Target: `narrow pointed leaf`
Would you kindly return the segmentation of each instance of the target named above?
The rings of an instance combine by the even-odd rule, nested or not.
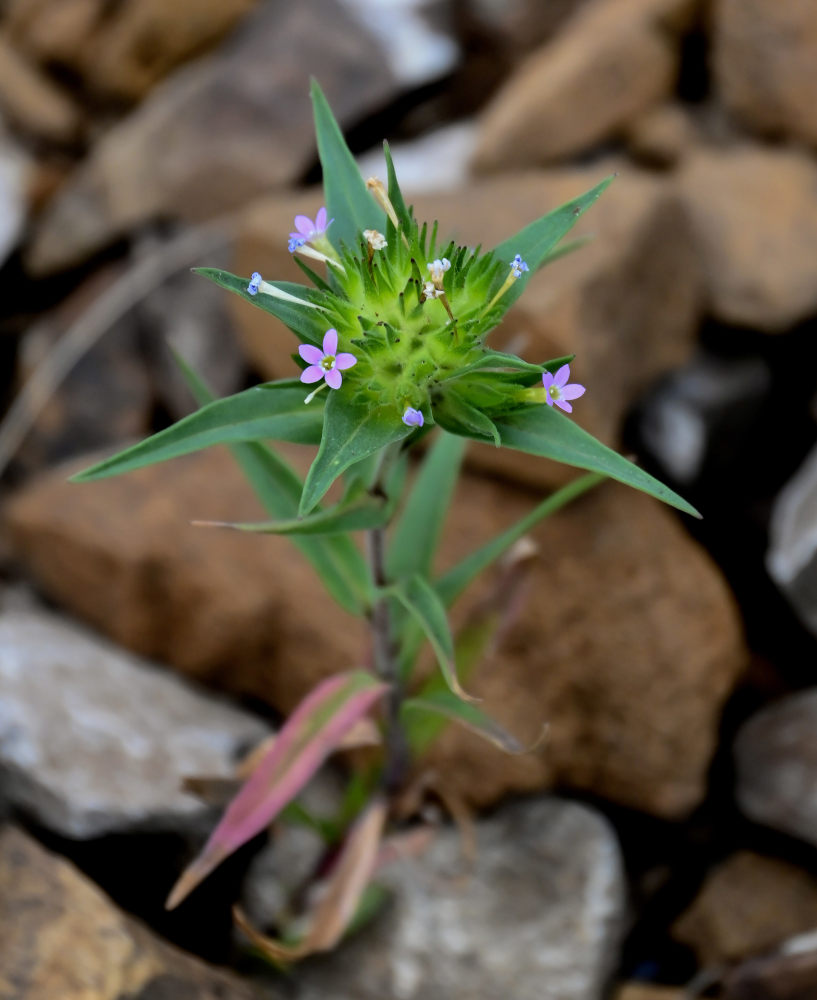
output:
[[[384,141],[383,146],[387,170],[387,188],[389,199],[404,230],[409,231],[411,224],[411,218],[399,186],[388,142]]]
[[[494,422],[483,412],[470,404],[452,385],[437,397],[434,404],[434,416],[439,425],[450,434],[473,438],[475,440],[500,446],[500,437]]]
[[[688,502],[650,475],[599,441],[566,416],[545,405],[529,407],[495,420],[503,445],[523,452],[548,458],[586,470],[598,472],[657,498],[696,518],[701,516]]]
[[[282,322],[294,333],[303,340],[314,345],[320,345],[327,328],[332,324],[326,320],[326,313],[314,291],[297,283],[268,281],[268,283],[281,291],[303,301],[303,305],[277,298],[271,295],[260,292],[253,296],[247,292],[248,278],[237,276],[221,269],[200,267],[193,269],[195,273],[236,294],[250,304],[274,316]]]
[[[519,755],[531,752],[540,745],[543,735],[533,745],[526,747],[478,707],[463,701],[447,690],[438,690],[421,697],[407,699],[403,704],[401,709],[412,743],[412,747],[416,753],[421,753],[438,733],[436,727],[432,731],[431,738],[421,730],[412,731],[412,716],[429,714],[442,718],[443,722],[454,721],[490,742],[504,752],[511,755]]]
[[[365,560],[350,538],[341,535],[319,540],[295,536],[291,541],[310,562],[329,593],[341,607],[353,614],[361,615],[370,603],[370,577]],[[230,450],[262,505],[270,516],[276,518],[291,518],[296,516],[303,487],[301,479],[286,461],[266,445],[258,442],[250,442],[230,446]],[[177,352],[174,357],[197,403],[202,407],[213,402],[214,398],[208,387]]]
[[[389,543],[386,562],[388,579],[396,580],[418,572],[429,574],[459,473],[466,446],[465,440],[443,432],[426,454],[407,501],[400,515]]]
[[[313,79],[311,91],[319,156],[323,172],[323,184],[329,217],[335,219],[328,231],[328,236],[335,245],[342,243],[351,248],[356,246],[363,230],[368,228],[380,231],[385,231],[385,215],[369,193],[327,101],[319,85]]]
[[[505,308],[509,307],[522,293],[531,275],[549,259],[555,259],[554,251],[558,243],[576,223],[581,216],[600,196],[616,176],[612,174],[584,194],[566,203],[530,224],[495,248],[493,252],[498,258],[509,263],[519,253],[530,268],[530,272],[521,276],[503,296],[502,303]]]
[[[458,679],[456,670],[454,644],[444,605],[428,581],[418,574],[390,587],[389,591],[418,623],[433,648],[442,674],[448,687],[453,693],[467,701],[479,701],[463,690]]]
[[[395,417],[393,409],[385,407],[373,407],[368,401],[358,402],[339,391],[331,391],[325,406],[324,427],[319,450],[306,479],[299,509],[299,516],[307,515],[322,498],[335,480],[351,466],[383,448],[408,436],[412,430]]]
[[[279,382],[267,383],[211,403],[140,443],[104,460],[72,477],[73,482],[84,482],[116,475],[204,449],[213,445],[274,439],[296,443],[317,444],[321,437],[322,415],[319,407],[304,406],[304,386],[294,379]]]
[[[192,523],[201,526],[229,528],[247,533],[290,535],[333,535],[347,531],[368,530],[384,526],[390,518],[390,507],[382,498],[365,494],[348,503],[342,502],[326,509],[316,511],[303,518],[292,518],[266,522],[245,523],[196,521]]]
[[[388,688],[363,670],[333,676],[324,681],[308,695],[285,724],[269,751],[230,805],[199,856],[184,872],[171,893],[166,906],[173,909],[219,864],[241,846],[264,829],[299,792],[362,716],[366,714]]]

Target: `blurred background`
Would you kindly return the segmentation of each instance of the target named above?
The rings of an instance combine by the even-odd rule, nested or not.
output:
[[[811,0],[0,0],[0,816],[1,996],[29,1000],[190,997],[460,998],[813,1000],[817,995],[817,203],[817,5]],[[258,509],[228,457],[216,450],[108,482],[72,487],[65,478],[97,455],[167,425],[193,408],[169,349],[179,350],[221,395],[292,373],[292,337],[274,321],[188,273],[197,263],[298,281],[285,241],[296,211],[312,215],[322,202],[308,88],[318,78],[366,175],[383,173],[381,142],[387,137],[415,212],[465,244],[490,246],[615,171],[619,177],[574,231],[593,241],[540,273],[494,337],[531,360],[576,353],[571,375],[589,388],[574,419],[670,483],[704,513],[699,523],[615,485],[605,485],[535,532],[536,553],[516,575],[502,638],[474,682],[490,710],[523,739],[550,722],[547,746],[528,757],[507,758],[464,732],[447,732],[433,760],[450,791],[480,815],[477,871],[466,889],[451,883],[456,837],[391,876],[399,900],[342,952],[281,978],[265,972],[235,944],[228,905],[240,896],[259,926],[277,926],[315,851],[304,831],[247,846],[175,914],[162,912],[164,895],[212,822],[215,807],[180,790],[189,777],[222,775],[324,675],[359,661],[364,635],[317,591],[308,567],[278,538],[259,542],[189,527],[190,519],[256,519]],[[570,474],[522,455],[473,446],[442,551],[441,567],[509,523]],[[320,804],[337,793],[331,776],[313,791]],[[462,612],[475,614],[496,580]]]

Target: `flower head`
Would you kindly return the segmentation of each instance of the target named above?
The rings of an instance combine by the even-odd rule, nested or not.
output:
[[[443,289],[436,287],[432,281],[426,281],[423,286],[423,298],[427,300],[441,297],[444,293]]]
[[[329,387],[335,389],[340,388],[342,381],[341,371],[353,367],[357,362],[357,358],[351,353],[337,353],[338,341],[337,329],[331,328],[326,331],[321,349],[313,345],[300,345],[299,350],[300,357],[310,365],[301,373],[300,380],[304,383],[310,384],[318,381],[323,377]]]
[[[522,259],[521,255],[516,254],[510,265],[512,274],[514,278],[519,278],[523,272],[528,272],[529,268],[526,262]]]
[[[365,229],[363,234],[369,246],[373,250],[380,250],[385,248],[388,244],[383,234],[375,230],[369,229]]]
[[[262,277],[260,273],[254,272],[251,276],[251,278],[247,287],[247,292],[251,295],[256,295],[262,282]]]
[[[446,258],[436,259],[427,265],[430,274],[431,280],[437,288],[441,288],[443,283],[444,275],[451,267],[450,261]]]
[[[318,238],[324,234],[334,219],[327,221],[327,211],[325,207],[320,207],[314,220],[304,215],[296,215],[294,221],[295,231],[290,232],[290,238],[288,244],[288,248],[291,253],[306,244]]]
[[[542,377],[546,395],[546,401],[549,406],[557,405],[566,412],[572,412],[572,407],[568,400],[576,399],[585,393],[585,387],[579,384],[567,384],[570,377],[569,365],[565,364],[554,373],[544,372]]]
[[[423,413],[419,410],[409,406],[406,409],[402,417],[402,421],[406,426],[413,427],[422,427],[424,424],[424,418]]]

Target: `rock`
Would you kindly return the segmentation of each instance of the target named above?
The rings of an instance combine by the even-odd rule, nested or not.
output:
[[[787,696],[751,717],[740,730],[734,747],[737,772],[737,798],[741,809],[750,819],[817,845],[817,709],[817,688]]]
[[[676,103],[667,103],[650,109],[631,123],[626,130],[626,140],[630,152],[635,159],[649,167],[668,168],[676,165],[695,144],[698,137],[696,125],[683,105]]]
[[[715,81],[720,100],[746,126],[766,136],[786,136],[817,145],[817,63],[814,56],[817,45],[817,10],[809,0],[798,0],[781,3],[777,0],[718,0],[713,6],[713,61]]]
[[[686,158],[680,176],[680,191],[691,221],[706,280],[707,303],[715,318],[725,323],[757,329],[772,333],[783,331],[817,311],[817,203],[813,197],[817,181],[817,165],[802,152],[745,147],[719,150],[702,150]]]
[[[632,120],[670,96],[678,73],[680,45],[679,30],[689,22],[696,0],[593,0],[581,7],[552,40],[528,57],[486,107],[474,162],[476,169],[484,171],[531,166],[566,158],[593,148],[620,133]]]
[[[35,61],[43,65],[58,65],[79,74],[81,69],[83,55],[105,12],[107,0],[25,0],[8,0],[4,16],[4,27],[13,45]],[[109,7],[106,13],[110,16],[116,12]]]
[[[609,443],[616,443],[623,418],[641,393],[658,377],[682,364],[692,353],[697,332],[701,280],[689,230],[673,188],[641,171],[621,168],[621,174],[569,236],[596,236],[589,245],[549,266],[533,282],[490,341],[536,359],[576,353],[574,375],[591,388],[574,414],[581,424]],[[552,170],[475,182],[454,191],[411,197],[419,219],[439,219],[441,231],[468,245],[494,246],[538,216],[585,191],[614,168]],[[248,275],[255,270],[281,279],[300,280],[302,276],[285,248],[294,213],[314,211],[321,204],[319,192],[292,198],[261,199],[248,213],[237,239],[234,270]],[[265,378],[291,376],[292,335],[266,313],[230,297],[246,352]],[[473,461],[537,488],[563,480],[562,472],[546,462],[531,462],[528,457],[488,447],[473,449]]]
[[[244,983],[229,974],[214,969],[159,940],[136,921],[119,911],[108,898],[69,863],[50,853],[20,831],[8,827],[0,833],[0,937],[4,946],[0,988],[9,1000],[121,1000],[193,1000],[273,1000],[272,993]]]
[[[0,34],[0,109],[19,130],[48,141],[60,143],[68,143],[76,138],[80,127],[80,119],[78,111],[66,94],[44,76],[17,51],[6,37]]]
[[[140,660],[57,616],[40,611],[6,611],[0,619],[0,685],[4,693],[0,710],[0,795],[61,836],[84,839],[115,831],[201,829],[204,809],[198,800],[182,791],[182,780],[190,775],[229,777],[240,754],[264,738],[269,730],[253,717],[190,688],[174,676]]]
[[[391,146],[391,154],[402,188],[413,193],[444,190],[453,191],[461,187],[469,177],[469,162],[475,142],[476,126],[472,121],[462,121],[433,130],[405,143],[396,143]],[[363,178],[373,176],[386,177],[386,170],[382,147],[378,147],[356,160]],[[429,170],[429,163],[434,164],[434,170]]]
[[[599,1000],[615,962],[623,927],[625,892],[620,855],[613,831],[597,813],[574,803],[548,799],[506,807],[492,819],[478,823],[476,862],[471,876],[455,877],[461,862],[461,842],[453,830],[440,833],[428,851],[418,859],[401,861],[383,871],[382,881],[395,891],[394,904],[367,929],[332,955],[312,961],[299,969],[297,1000],[381,1000],[385,997],[415,1000],[490,1000],[502,995],[518,1000]]]
[[[769,541],[766,563],[769,574],[794,608],[801,619],[813,634],[817,634],[817,507],[817,447],[809,453],[796,473],[788,482],[775,500],[770,522]]]
[[[813,937],[811,941],[802,943],[806,946],[801,950],[798,938],[790,942],[790,948],[782,949],[780,953],[750,960],[742,964],[727,977],[723,994],[724,1000],[809,1000],[817,991],[817,949]]]
[[[789,937],[817,927],[817,882],[803,870],[779,860],[743,851],[729,857],[709,873],[694,902],[673,925],[672,932],[674,938],[693,949],[701,966],[715,966],[735,962],[771,950]]]
[[[22,233],[27,213],[27,189],[30,179],[30,167],[27,157],[7,133],[0,119],[0,267],[17,245]]]
[[[498,49],[509,58],[517,58],[554,36],[567,19],[589,0],[551,0],[544,6],[536,0],[469,0],[465,7],[465,16],[470,30],[488,40],[493,48]]]
[[[190,526],[190,520],[262,520],[266,516],[228,454],[217,449],[113,479],[80,486],[65,481],[72,468],[60,467],[34,480],[6,504],[6,514],[15,545],[28,570],[47,594],[114,639],[141,654],[237,692],[259,696],[287,709],[327,672],[357,665],[364,644],[361,627],[323,595],[310,567],[285,538],[273,536],[263,538]]]
[[[682,988],[670,987],[637,982],[621,985],[613,996],[613,1000],[686,1000],[687,994]]]
[[[349,126],[396,94],[396,86],[376,45],[333,0],[313,0],[302,4],[262,3],[212,57],[181,69],[154,91],[137,110],[105,134],[42,216],[26,259],[33,274],[43,274],[71,266],[154,216],[199,220],[236,208],[252,197],[300,177],[313,162],[316,148],[308,93],[310,72],[318,76],[339,121]]]

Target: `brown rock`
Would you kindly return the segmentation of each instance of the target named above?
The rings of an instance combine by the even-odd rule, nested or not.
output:
[[[33,60],[46,65],[60,65],[79,74],[82,55],[101,19],[106,6],[105,0],[26,0],[9,0],[4,22],[6,30],[15,47],[27,53]]]
[[[578,11],[553,40],[532,54],[495,96],[486,109],[474,164],[478,170],[492,170],[546,163],[580,153],[618,134],[629,122],[670,95],[678,72],[679,54],[678,29],[689,21],[696,0],[593,0]]]
[[[65,93],[43,75],[16,50],[6,37],[0,34],[0,109],[18,129],[42,139],[57,142],[68,142],[75,138],[80,126],[80,117],[77,109]]]
[[[671,167],[677,164],[696,142],[697,136],[697,128],[687,111],[681,104],[667,103],[651,109],[631,123],[626,130],[626,138],[629,149],[635,159],[649,166],[663,168]]]
[[[69,863],[50,853],[20,831],[8,827],[0,833],[0,938],[3,942],[3,965],[0,971],[0,995],[11,1000],[126,1000],[139,997],[209,1000],[259,1000],[272,994],[212,968],[161,942],[146,929],[116,909],[109,899]]]
[[[29,269],[38,274],[68,267],[154,216],[200,220],[237,207],[250,198],[299,177],[315,159],[315,148],[309,92],[309,74],[317,75],[340,122],[348,125],[387,101],[397,90],[375,43],[365,35],[334,0],[311,0],[297,4],[262,3],[215,55],[176,72],[131,115],[107,133],[48,208],[36,232],[27,258]]]
[[[782,861],[747,852],[739,852],[722,863],[709,874],[692,906],[675,922],[672,931],[674,937],[694,950],[701,965],[705,966],[738,961],[770,950],[789,937],[817,927],[817,882],[802,870]]]
[[[811,1000],[817,993],[817,951],[812,941],[810,950],[784,953],[753,959],[741,965],[728,976],[725,985],[724,1000]]]
[[[613,996],[613,1000],[686,1000],[686,991],[680,988],[661,986],[657,986],[653,984],[635,983],[628,983],[619,987]]]
[[[727,150],[700,151],[686,160],[680,176],[680,190],[691,221],[698,252],[703,264],[710,309],[723,322],[774,332],[783,331],[817,310],[817,200],[813,197],[817,184],[817,164],[797,151],[777,151],[746,147]]]
[[[579,422],[609,443],[616,443],[624,414],[652,381],[687,360],[694,348],[699,308],[700,277],[688,225],[672,187],[640,171],[627,167],[570,234],[569,238],[594,235],[593,241],[574,254],[553,263],[532,281],[525,294],[492,338],[493,344],[507,346],[533,360],[575,353],[574,375],[591,389],[574,411]],[[441,231],[468,245],[494,246],[538,216],[588,189],[611,170],[613,166],[587,170],[565,169],[503,177],[474,183],[458,191],[413,197],[418,218],[440,220]],[[305,196],[259,201],[248,214],[237,241],[235,271],[248,275],[255,270],[280,279],[303,280],[285,247],[295,211],[313,212],[320,204],[319,192]],[[292,335],[265,313],[230,296],[248,356],[265,378],[291,375]],[[471,461],[541,488],[563,480],[563,473],[548,463],[489,447],[474,449]]]
[[[793,137],[817,145],[817,7],[809,0],[716,0],[713,15],[714,26],[713,41],[715,79],[721,101],[743,124],[765,135]]]

